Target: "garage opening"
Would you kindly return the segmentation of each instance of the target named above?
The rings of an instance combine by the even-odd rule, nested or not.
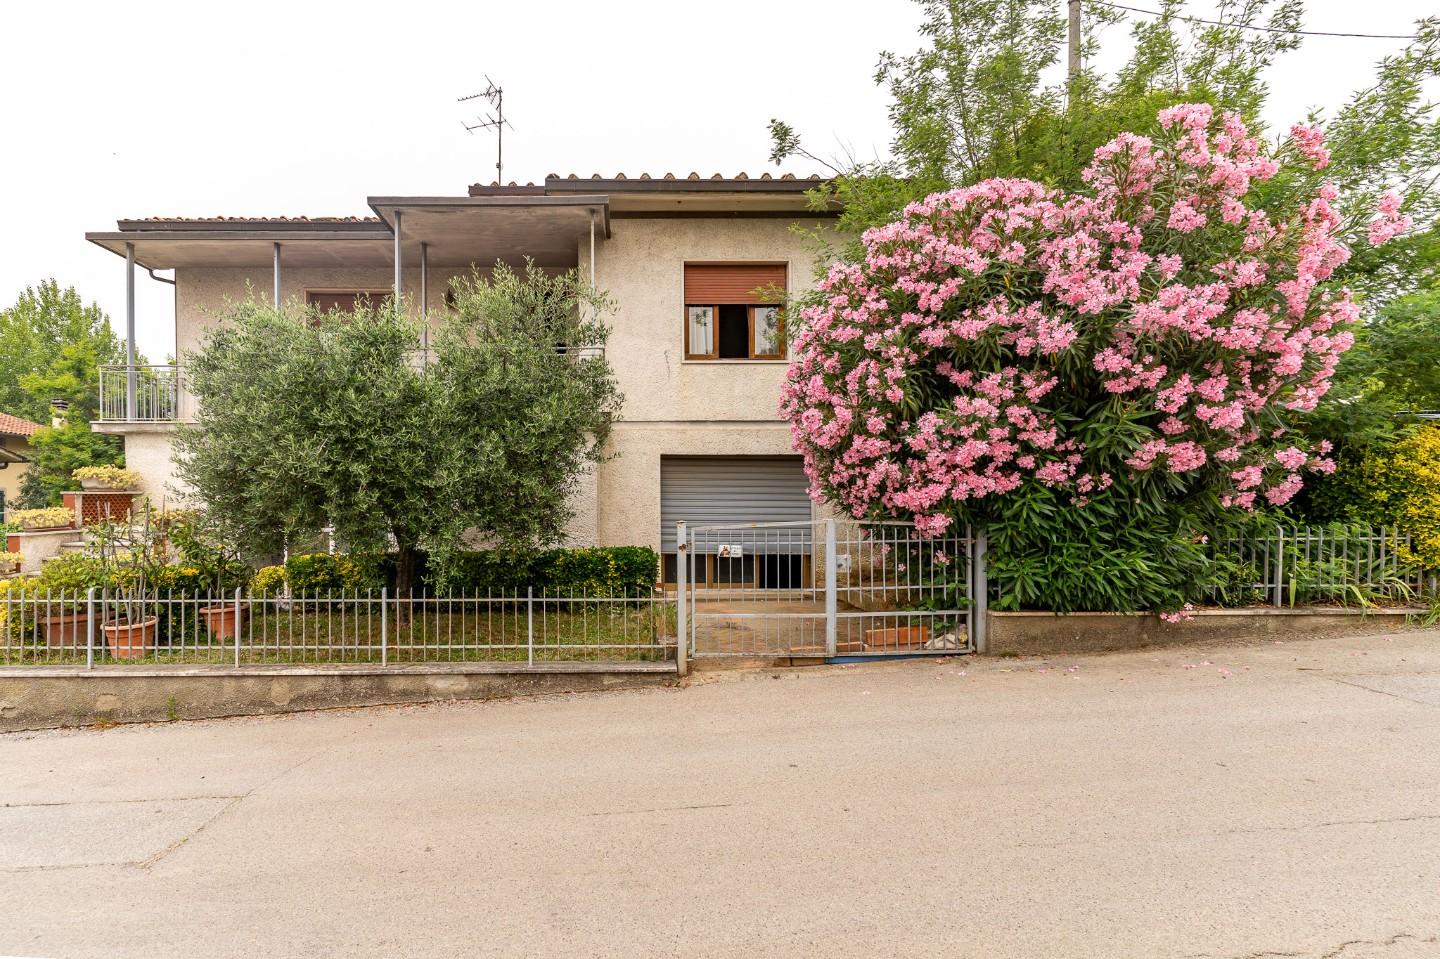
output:
[[[803,523],[797,528],[739,531],[728,538],[735,541],[703,558],[696,556],[695,575],[704,577],[698,585],[735,586],[774,589],[798,588],[805,584],[812,556],[812,506],[800,456],[715,457],[665,456],[661,460],[661,535],[664,582],[674,584],[676,573],[675,523],[683,520],[689,525],[742,525],[754,523]]]

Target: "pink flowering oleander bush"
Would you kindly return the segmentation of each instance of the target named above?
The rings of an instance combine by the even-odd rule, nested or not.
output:
[[[1238,513],[1283,506],[1301,489],[1306,473],[1333,471],[1328,442],[1312,446],[1290,433],[1291,418],[1314,408],[1327,389],[1359,311],[1348,292],[1326,282],[1348,256],[1334,188],[1322,179],[1328,156],[1319,130],[1297,126],[1275,151],[1268,150],[1234,115],[1217,116],[1203,103],[1161,110],[1153,138],[1125,133],[1098,149],[1084,175],[1089,191],[1069,196],[1028,180],[998,179],[928,197],[905,208],[900,220],[864,233],[864,260],[834,265],[804,309],[781,402],[817,497],[829,498],[857,517],[906,516],[926,535],[969,522],[988,526],[995,551],[992,567],[1008,603],[1059,608],[1179,608],[1204,585],[1205,553],[1187,531],[1225,521]],[[1381,244],[1409,225],[1394,196],[1384,199],[1368,233]],[[1284,164],[1296,170],[1262,195]]]

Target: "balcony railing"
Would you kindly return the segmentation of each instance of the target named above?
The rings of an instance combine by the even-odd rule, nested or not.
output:
[[[189,420],[193,414],[193,400],[185,389],[183,369],[172,365],[162,366],[101,366],[100,371],[99,398],[99,422],[118,423],[168,423]]]

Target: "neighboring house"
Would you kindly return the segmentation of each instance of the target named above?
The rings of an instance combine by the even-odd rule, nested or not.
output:
[[[43,425],[6,413],[0,413],[0,513],[13,506],[20,492],[21,482],[32,461],[30,438]]]
[[[691,176],[684,178],[547,178],[543,185],[472,186],[465,197],[371,197],[372,218],[242,218],[125,220],[112,232],[86,234],[89,240],[128,259],[131,284],[137,268],[175,271],[176,356],[194,350],[226,301],[255,296],[344,308],[361,295],[379,299],[398,289],[411,311],[432,317],[443,311],[450,278],[501,261],[519,266],[527,256],[544,268],[577,268],[616,301],[607,353],[626,399],[610,443],[611,457],[583,481],[569,538],[573,544],[648,545],[667,554],[665,579],[673,578],[674,523],[809,520],[813,515],[801,466],[776,410],[787,358],[778,298],[770,289],[792,295],[810,286],[816,271],[814,247],[791,226],[828,227],[834,218],[808,209],[805,193],[818,179]],[[153,499],[174,495],[170,437],[174,424],[193,415],[182,367],[112,368],[102,370],[100,431],[124,436],[127,466],[141,472]],[[134,342],[133,295],[127,315],[127,337]]]

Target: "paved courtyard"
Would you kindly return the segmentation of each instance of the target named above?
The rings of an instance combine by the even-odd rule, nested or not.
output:
[[[1440,633],[1040,660],[948,660],[702,677],[687,689],[352,711],[284,717],[0,736],[0,954],[34,957],[551,956],[1343,957],[1440,956]]]

